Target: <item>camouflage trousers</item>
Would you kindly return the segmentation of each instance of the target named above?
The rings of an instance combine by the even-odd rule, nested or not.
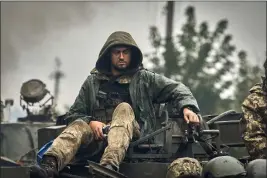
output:
[[[50,155],[56,157],[58,167],[58,171],[62,170],[66,165],[76,160],[89,155],[93,155],[97,153],[101,150],[101,145],[103,145],[103,141],[99,141],[95,140],[94,133],[88,124],[84,121],[80,119],[77,119],[68,126],[54,141],[51,147],[47,151],[44,155]],[[108,164],[118,168],[120,164],[124,158],[130,142],[133,137],[140,138],[140,129],[138,123],[136,122],[134,113],[132,107],[127,103],[120,103],[115,109],[112,116],[112,120],[110,124],[110,128],[109,132],[107,136],[107,145],[100,161],[100,165],[106,165]]]

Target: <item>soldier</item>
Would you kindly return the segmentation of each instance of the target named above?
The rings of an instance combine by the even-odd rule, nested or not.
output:
[[[147,135],[155,130],[155,113],[153,103],[160,103],[171,102],[180,112],[188,124],[190,122],[198,124],[199,120],[196,114],[199,110],[197,102],[190,91],[185,85],[144,69],[142,63],[142,53],[129,33],[119,31],[111,34],[102,48],[99,55],[95,68],[87,78],[83,84],[79,93],[66,118],[70,124],[54,141],[50,149],[44,154],[40,167],[33,166],[31,173],[32,177],[53,177],[69,163],[81,157],[85,160],[87,154],[91,156],[98,154],[103,147],[106,147],[100,161],[100,165],[104,166],[110,169],[118,171],[120,164],[124,158],[131,140]],[[107,138],[107,147],[103,146],[105,142],[102,130],[107,125],[111,126]]]
[[[252,159],[266,158],[266,153],[267,149],[266,145],[267,127],[266,128],[267,120],[267,83],[266,79],[267,75],[267,60],[264,64],[265,72],[265,76],[262,83],[256,85],[250,89],[250,94],[244,101],[242,105],[242,109],[244,114],[240,121],[241,127],[242,137],[244,141],[248,151]]]
[[[201,176],[202,171],[202,167],[199,162],[196,159],[192,158],[186,157],[184,158],[179,158],[172,162],[169,166],[167,172],[166,178],[200,178]]]

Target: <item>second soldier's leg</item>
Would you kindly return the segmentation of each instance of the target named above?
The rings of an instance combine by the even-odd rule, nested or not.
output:
[[[124,158],[130,142],[136,129],[136,127],[139,127],[135,120],[134,112],[133,111],[131,107],[128,103],[122,103],[118,105],[114,111],[110,128],[108,135],[108,145],[105,150],[100,162],[101,165],[109,165],[116,169],[118,169],[119,165],[122,161]]]
[[[44,157],[47,156],[52,156],[56,158],[57,166],[57,170],[59,171],[65,167],[73,158],[77,152],[82,143],[84,145],[89,145],[94,139],[94,137],[93,132],[88,124],[84,121],[80,119],[77,119],[70,124],[54,141],[52,145],[47,151],[44,155]]]

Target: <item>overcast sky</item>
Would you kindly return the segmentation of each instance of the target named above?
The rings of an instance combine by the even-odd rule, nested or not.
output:
[[[163,13],[163,6],[167,3],[163,2],[1,2],[1,100],[8,98],[14,98],[16,106],[19,106],[19,94],[22,83],[30,79],[35,78],[40,79],[47,84],[47,88],[52,92],[54,91],[54,83],[49,77],[50,73],[54,70],[54,60],[57,55],[62,61],[62,70],[65,74],[60,86],[59,108],[63,108],[64,104],[71,105],[74,101],[83,82],[95,64],[99,51],[107,38],[113,31],[122,30],[130,32],[143,52],[149,52],[151,49],[148,39],[149,26],[154,25],[158,26],[162,34],[165,34],[165,17]],[[229,21],[229,27],[227,32],[233,34],[234,39],[233,43],[237,45],[238,49],[243,49],[248,51],[249,59],[254,63],[262,63],[265,58],[266,44],[266,2],[175,2],[174,34],[179,32],[181,25],[184,21],[184,10],[189,5],[193,5],[196,9],[196,16],[198,22],[206,20],[212,28],[220,19],[227,18]]]

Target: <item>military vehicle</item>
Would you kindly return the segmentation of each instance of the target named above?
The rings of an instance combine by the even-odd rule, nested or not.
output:
[[[125,158],[120,167],[119,174],[108,169],[103,168],[97,164],[101,155],[79,162],[67,165],[60,173],[60,178],[83,178],[104,177],[117,178],[121,177],[136,178],[153,178],[151,177],[165,178],[168,165],[174,160],[180,157],[192,157],[198,159],[203,165],[212,158],[224,155],[230,155],[235,157],[245,164],[250,161],[239,133],[239,121],[241,114],[231,110],[218,115],[198,116],[201,120],[200,126],[195,126],[186,124],[181,117],[172,111],[171,107],[167,106],[157,114],[161,116],[157,120],[157,128],[154,132],[131,143],[129,147]],[[57,123],[53,126],[42,128],[38,130],[38,146],[39,152],[38,156],[41,157],[43,152],[48,148],[54,138],[60,134],[66,126],[64,122],[64,116],[58,117]],[[6,166],[1,172],[5,172],[4,178],[8,177],[12,177],[16,178],[18,174],[11,171],[19,168],[17,167]],[[20,166],[21,171],[20,178],[29,178],[29,168],[25,166]],[[239,151],[242,147],[245,151],[240,154],[240,151],[235,152],[236,147]]]
[[[1,137],[1,157],[5,157],[5,160],[8,159],[18,162],[25,165],[33,163],[31,162],[36,162],[36,157],[38,149],[38,144],[37,133],[38,129],[56,124],[53,118],[53,97],[47,89],[45,84],[40,80],[36,79],[32,79],[22,84],[20,92],[20,106],[26,111],[27,115],[26,117],[17,118],[17,122],[10,122],[8,114],[11,107],[14,101],[9,99],[4,102],[1,102],[1,113],[3,114],[2,110],[6,109],[5,116],[1,115],[1,131],[0,129]]]

